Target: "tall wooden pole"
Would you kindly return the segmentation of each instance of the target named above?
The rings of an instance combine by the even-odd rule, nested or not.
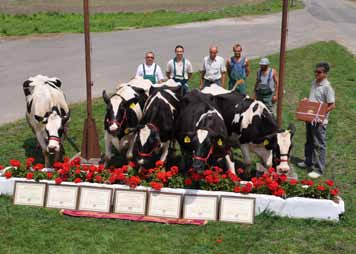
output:
[[[279,127],[281,128],[282,124],[282,114],[284,87],[285,65],[286,40],[288,30],[287,26],[288,18],[288,1],[290,0],[283,0],[282,22],[281,31],[281,36],[280,55],[279,76],[278,98],[277,111],[277,122]]]
[[[89,11],[89,5],[88,0],[83,0],[84,16],[84,26],[85,48],[85,53],[86,75],[86,82],[87,104],[87,117],[84,123],[83,132],[83,136],[81,153],[81,157],[87,160],[96,159],[100,158],[100,150],[98,137],[95,120],[93,119],[92,108],[92,94],[91,90],[93,85],[91,78],[91,57],[90,34]]]

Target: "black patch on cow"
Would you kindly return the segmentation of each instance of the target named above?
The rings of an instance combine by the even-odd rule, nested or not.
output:
[[[32,106],[33,102],[33,100],[32,100],[28,103],[27,104],[27,112],[30,113],[31,111]]]
[[[256,104],[253,108],[253,112],[256,112],[259,106],[259,104]]]
[[[23,84],[23,89],[25,96],[27,96],[31,94],[30,88],[30,84],[33,82],[29,80],[26,80]]]
[[[58,86],[54,83],[51,81],[47,81],[44,83],[52,87],[53,88],[58,90]]]

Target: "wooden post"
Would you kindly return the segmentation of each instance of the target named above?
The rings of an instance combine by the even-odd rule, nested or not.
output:
[[[277,122],[279,127],[281,128],[282,126],[282,111],[283,101],[284,87],[285,65],[286,40],[288,30],[287,26],[288,12],[288,0],[283,0],[282,22],[281,31],[281,36],[280,55],[279,76],[278,98],[277,111]]]
[[[89,10],[89,5],[88,0],[83,0],[84,16],[84,26],[85,48],[85,53],[86,75],[86,83],[87,105],[87,117],[85,120],[83,130],[83,137],[81,151],[81,157],[88,161],[92,159],[96,160],[100,158],[100,150],[98,137],[95,120],[93,119],[92,108],[92,95],[91,91],[93,84],[91,77],[91,58],[90,35]]]

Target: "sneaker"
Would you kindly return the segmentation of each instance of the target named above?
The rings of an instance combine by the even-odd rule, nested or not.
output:
[[[303,161],[298,163],[297,162],[297,166],[301,168],[307,168],[311,167],[309,166]]]
[[[311,178],[314,178],[315,179],[320,177],[322,175],[317,172],[313,171],[311,172],[307,175]]]

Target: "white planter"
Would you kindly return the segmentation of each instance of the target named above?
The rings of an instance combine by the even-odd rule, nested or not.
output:
[[[161,192],[188,194],[223,196],[235,196],[252,197],[256,198],[256,215],[266,212],[270,212],[278,216],[294,218],[317,219],[324,220],[337,221],[339,220],[339,216],[345,212],[344,201],[340,198],[339,204],[331,200],[316,199],[296,197],[292,198],[284,199],[275,196],[262,194],[243,194],[230,192],[184,189],[162,188]],[[14,184],[16,180],[27,181],[34,181],[32,180],[27,180],[23,178],[13,178],[7,179],[3,177],[0,177],[0,195],[13,195],[14,189]],[[114,185],[91,183],[81,183],[77,184],[70,182],[64,182],[61,184],[81,186],[92,186],[99,187],[129,189],[129,187],[125,185],[114,184]],[[135,189],[142,190],[153,190],[149,187],[139,186]],[[54,183],[54,181],[44,180],[40,182]]]

